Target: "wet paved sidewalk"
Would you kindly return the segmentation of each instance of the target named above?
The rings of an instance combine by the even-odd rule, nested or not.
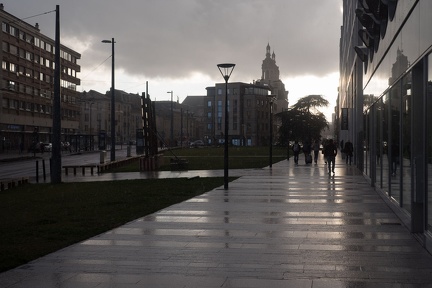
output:
[[[39,259],[16,269],[0,274],[0,287],[99,287],[151,287],[216,288],[277,287],[315,288],[332,287],[432,287],[432,257],[413,237],[391,210],[354,167],[338,164],[335,175],[328,175],[322,165],[294,166],[291,160],[275,164],[272,169],[259,169],[244,171],[246,175],[229,184],[229,191],[221,187],[185,202],[180,203]],[[194,177],[193,173],[183,173],[187,177]]]

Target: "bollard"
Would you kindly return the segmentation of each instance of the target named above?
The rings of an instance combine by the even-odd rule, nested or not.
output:
[[[101,151],[100,152],[100,164],[104,164],[105,162],[106,152],[107,151],[103,150]]]
[[[46,182],[46,174],[45,163],[45,159],[42,160],[42,164],[43,176],[44,182]]]
[[[127,157],[131,157],[131,145],[128,145],[127,148]]]
[[[36,182],[39,183],[39,163],[37,159],[36,164]]]

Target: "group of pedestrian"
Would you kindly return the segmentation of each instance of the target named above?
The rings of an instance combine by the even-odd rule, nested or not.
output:
[[[299,157],[300,153],[303,152],[305,156],[305,164],[308,164],[312,162],[312,157],[311,153],[313,150],[313,160],[316,165],[317,163],[321,144],[319,140],[314,141],[312,146],[309,141],[305,141],[305,142],[302,148],[300,144],[296,139],[292,147],[294,158],[295,165],[298,165]],[[335,159],[338,152],[337,143],[334,142],[333,139],[328,139],[323,142],[323,147],[322,151],[329,174],[335,173]],[[344,156],[347,165],[352,165],[353,149],[353,145],[348,139],[345,143],[341,140],[341,150]]]

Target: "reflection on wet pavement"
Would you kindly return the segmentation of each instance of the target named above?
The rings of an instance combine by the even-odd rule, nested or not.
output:
[[[231,171],[230,176],[243,176],[230,184],[227,191],[219,188],[184,202],[180,203],[39,259],[19,268],[0,274],[0,287],[202,287],[310,287],[430,287],[432,276],[432,258],[413,237],[393,212],[367,183],[359,171],[351,166],[337,165],[335,175],[329,176],[322,165],[295,166],[286,160],[273,165],[273,169]],[[178,174],[172,172],[151,174],[156,177],[189,177],[209,175],[220,176],[218,171],[202,173],[190,171]],[[126,173],[126,174],[95,177],[99,180],[111,178],[123,179],[129,177],[144,178],[152,175]]]

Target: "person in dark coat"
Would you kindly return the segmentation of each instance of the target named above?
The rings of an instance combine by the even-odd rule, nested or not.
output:
[[[292,147],[293,152],[294,156],[294,161],[297,166],[298,164],[298,162],[299,154],[302,148],[301,147],[297,140],[296,140]]]
[[[307,141],[304,143],[303,150],[305,157],[305,164],[308,164],[308,160],[307,162],[308,157],[311,157],[311,152],[312,148],[311,145],[309,141]]]
[[[347,140],[347,142],[345,142],[344,149],[343,147],[346,158],[346,164],[352,165],[353,150],[353,146],[352,142],[349,141],[351,140]]]
[[[327,158],[328,170],[329,175],[331,172],[335,173],[334,169],[335,167],[335,158],[337,154],[337,148],[333,140],[334,139],[329,139],[328,142],[324,148],[325,150],[325,154]]]

